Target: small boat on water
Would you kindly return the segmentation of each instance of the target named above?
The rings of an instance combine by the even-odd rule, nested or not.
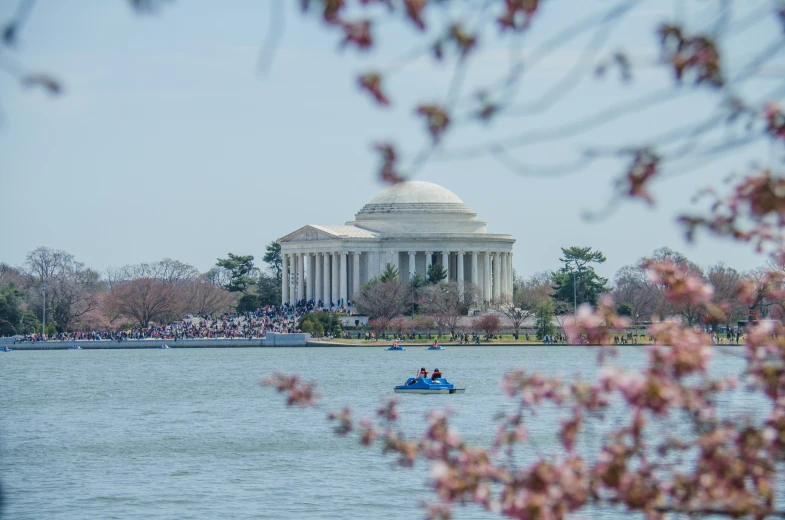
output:
[[[14,350],[7,346],[2,347],[4,348],[0,348],[0,352],[12,352],[10,351]]]
[[[432,345],[427,348],[427,350],[446,350],[440,345]]]
[[[436,379],[426,378],[415,379],[417,378],[409,378],[405,384],[394,387],[394,393],[400,393],[423,394],[451,394],[464,393],[466,388],[457,388],[444,377]]]
[[[393,345],[386,349],[386,350],[391,351],[404,351],[405,349],[404,347],[399,345],[396,343],[393,344]]]
[[[171,347],[167,346],[169,345],[163,344],[159,346],[158,349],[168,349]]]
[[[82,350],[82,348],[81,347],[77,345],[74,345],[69,347],[69,350]]]

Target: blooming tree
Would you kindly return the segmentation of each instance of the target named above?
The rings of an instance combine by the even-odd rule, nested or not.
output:
[[[612,365],[613,335],[631,325],[628,317],[617,316],[613,300],[604,295],[595,308],[584,304],[562,322],[570,343],[599,346],[597,382],[565,381],[521,370],[505,376],[501,384],[518,409],[502,418],[496,438],[490,446],[472,446],[451,427],[449,414],[432,411],[425,435],[411,439],[399,430],[395,399],[378,409],[376,420],[355,420],[349,408],[329,414],[339,435],[357,434],[359,442],[395,455],[403,466],[422,460],[429,461],[434,501],[426,510],[429,518],[449,518],[454,505],[472,502],[511,518],[558,519],[591,506],[623,507],[656,519],[671,513],[761,518],[785,515],[776,497],[782,482],[785,444],[785,329],[771,321],[752,322],[745,336],[745,367],[740,379],[712,377],[708,364],[714,353],[710,338],[697,323],[727,323],[732,307],[753,307],[783,300],[783,274],[769,267],[756,280],[713,272],[723,279],[721,295],[699,270],[669,255],[654,257],[625,275],[625,290],[645,286],[649,296],[633,303],[635,315],[661,308],[684,319],[654,321],[647,329],[653,339],[644,368],[623,370]],[[641,64],[631,54],[603,48],[608,34],[642,3],[634,0],[605,5],[595,18],[577,20],[531,54],[514,53],[501,81],[491,80],[468,95],[462,91],[467,63],[479,52],[490,22],[515,46],[536,24],[552,2],[532,0],[477,2],[429,2],[425,0],[345,1],[303,1],[303,7],[339,35],[341,46],[367,51],[377,45],[378,19],[402,21],[421,33],[435,62],[453,64],[454,78],[445,99],[423,102],[412,109],[425,127],[426,143],[408,164],[403,162],[404,152],[388,141],[374,145],[380,156],[379,178],[398,183],[434,157],[470,158],[489,155],[517,173],[531,174],[581,168],[601,158],[619,161],[616,196],[656,204],[651,187],[670,166],[688,170],[767,141],[778,152],[785,137],[785,114],[779,105],[781,82],[760,96],[742,98],[743,89],[782,48],[782,32],[740,61],[734,58],[732,36],[762,25],[769,29],[782,23],[785,8],[777,3],[735,17],[736,2],[706,2],[708,23],[692,25],[673,20],[655,25],[651,32],[659,53],[657,66],[673,78],[674,88],[650,93],[546,129],[533,128],[450,151],[449,139],[459,128],[546,110],[560,101],[590,70],[628,82]],[[785,244],[785,181],[773,167],[752,166],[745,177],[731,179],[724,190],[715,185],[698,195],[708,203],[678,219],[692,241],[700,230],[752,245],[756,250],[777,256]],[[619,146],[582,148],[578,160],[544,169],[521,163],[517,156],[524,148],[586,133],[621,118],[633,118],[641,112],[695,92],[717,101],[715,107],[695,120],[674,119],[672,129],[652,136],[643,117],[637,128],[641,135],[621,137]],[[517,99],[527,70],[572,38],[589,31],[593,36],[584,57],[553,90],[531,103]],[[527,427],[533,413],[546,404],[561,407],[566,415],[558,425],[562,453],[523,465],[515,464],[514,452],[527,442]],[[717,405],[740,385],[762,399],[764,412],[755,416],[727,417]],[[612,406],[623,408],[622,424],[613,426],[594,453],[576,449],[592,423],[601,422]],[[357,85],[376,103],[387,107],[397,99],[387,88],[387,74],[381,68],[360,74]],[[671,420],[680,426],[662,436],[655,427]],[[293,391],[309,392],[277,385],[293,399]]]

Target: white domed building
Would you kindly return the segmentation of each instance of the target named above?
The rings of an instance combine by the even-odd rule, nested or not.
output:
[[[280,239],[283,268],[282,303],[292,304],[300,300],[313,300],[325,306],[344,306],[355,299],[363,283],[381,274],[389,263],[397,268],[403,281],[407,283],[416,272],[426,277],[428,267],[433,263],[442,264],[447,269],[448,279],[459,284],[472,283],[478,287],[478,298],[486,302],[509,298],[512,294],[512,251],[515,240],[511,235],[488,233],[484,222],[455,194],[443,187],[429,182],[409,181],[391,186],[377,195],[355,215],[355,220],[342,225],[307,225]]]

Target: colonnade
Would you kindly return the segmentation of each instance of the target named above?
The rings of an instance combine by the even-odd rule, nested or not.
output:
[[[466,283],[473,283],[477,288],[477,300],[485,302],[511,298],[513,289],[512,251],[439,251],[385,250],[376,249],[367,251],[302,252],[282,253],[282,303],[294,304],[302,300],[321,302],[324,307],[345,306],[357,298],[362,284],[382,273],[388,263],[397,268],[402,282],[409,282],[416,272],[426,277],[431,264],[436,263],[444,265],[449,281],[457,282],[460,289],[464,289]]]

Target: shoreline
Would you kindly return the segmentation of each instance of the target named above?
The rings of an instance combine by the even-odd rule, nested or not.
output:
[[[210,338],[196,339],[170,340],[148,339],[119,341],[115,340],[52,341],[26,342],[13,343],[13,338],[0,338],[0,348],[7,347],[13,350],[27,351],[50,350],[75,350],[72,346],[79,346],[81,350],[110,350],[133,349],[158,349],[163,345],[167,345],[169,349],[182,348],[269,348],[292,347],[305,347],[310,339],[310,335],[302,333],[285,334],[277,333],[268,333],[265,338],[258,338],[214,339]]]
[[[13,351],[78,350],[127,350],[158,349],[165,344],[169,349],[230,348],[283,348],[287,347],[312,348],[347,347],[387,350],[393,342],[381,341],[373,344],[353,342],[321,341],[311,339],[308,334],[268,334],[268,338],[240,339],[196,339],[172,341],[166,340],[125,340],[121,342],[109,340],[91,340],[71,342],[56,341],[12,343],[12,341],[6,342],[0,339],[0,349],[7,346]],[[455,343],[439,343],[446,348],[521,347],[594,347],[598,345],[586,345],[566,343],[548,344],[541,342],[515,343],[502,342],[502,343],[461,344]],[[420,348],[427,349],[432,343],[401,343],[404,348]],[[631,343],[612,345],[608,347],[647,347],[653,343]],[[743,347],[743,344],[718,344],[714,347]],[[80,349],[72,349],[76,344]]]

